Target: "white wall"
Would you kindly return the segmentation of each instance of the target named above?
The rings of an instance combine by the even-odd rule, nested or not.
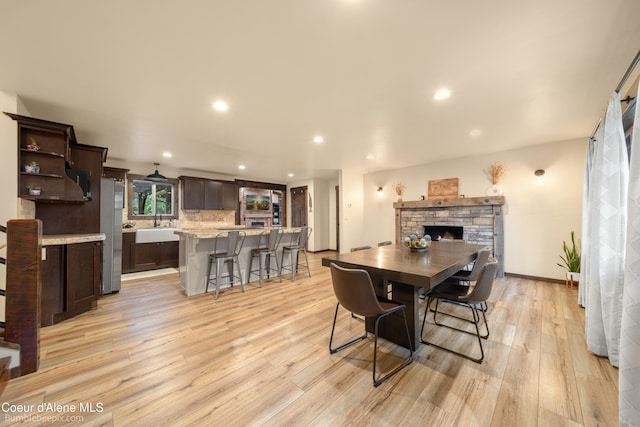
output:
[[[341,193],[340,202],[340,214],[341,218],[340,233],[340,253],[349,252],[350,248],[361,246],[367,244],[371,237],[370,233],[371,229],[365,223],[365,194],[364,176],[362,171],[349,169],[345,169],[341,171],[339,180]],[[375,210],[371,213],[377,215],[379,212]]]
[[[0,224],[5,225],[8,220],[18,218],[17,175],[17,123],[6,115],[0,113],[0,141],[2,141],[2,156],[0,156],[0,180],[3,184],[0,191],[2,203],[0,203]],[[0,91],[0,112],[18,113],[18,107],[19,101],[16,95]],[[6,271],[4,266],[0,266],[0,289],[6,289]],[[5,312],[4,297],[0,301],[0,319],[5,319]],[[6,243],[6,235],[0,232],[0,243]],[[0,256],[6,257],[6,247],[0,251]]]
[[[418,200],[421,195],[427,195],[428,181],[436,179],[459,178],[459,192],[468,197],[482,197],[491,184],[482,172],[494,162],[500,162],[508,168],[502,185],[506,199],[504,224],[505,228],[505,272],[564,280],[564,270],[556,265],[562,252],[562,242],[569,239],[572,230],[579,239],[581,232],[582,187],[586,146],[586,139],[563,141],[485,155],[438,162],[409,168],[372,173],[364,176],[364,234],[361,244],[375,245],[378,241],[395,240],[395,211],[392,205],[396,197],[393,187],[398,181],[407,185],[403,200]],[[538,185],[534,172],[537,168],[546,170],[543,185]],[[384,192],[379,196],[376,190],[380,185]]]
[[[335,216],[335,211],[330,212],[330,188],[328,180],[318,179],[314,179],[313,184],[314,192],[312,193],[313,199],[313,212],[314,216],[312,225],[315,237],[313,244],[313,251],[320,251],[330,249],[330,238],[329,234],[330,230],[329,224],[331,215]]]

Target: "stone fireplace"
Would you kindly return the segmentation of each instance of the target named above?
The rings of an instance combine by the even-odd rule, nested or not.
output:
[[[436,200],[427,200],[399,202],[393,203],[396,211],[396,241],[400,241],[405,237],[413,233],[423,235],[427,226],[431,229],[441,227],[462,227],[462,238],[469,243],[481,244],[491,247],[491,256],[497,259],[499,263],[497,277],[504,277],[504,245],[503,206],[505,202],[504,196],[463,198]]]

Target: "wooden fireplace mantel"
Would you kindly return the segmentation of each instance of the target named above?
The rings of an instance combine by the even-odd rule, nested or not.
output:
[[[404,201],[400,202],[394,202],[393,207],[396,209],[421,209],[428,208],[449,207],[468,206],[491,205],[505,205],[505,196],[486,196],[484,197],[454,198],[449,199],[431,200]]]

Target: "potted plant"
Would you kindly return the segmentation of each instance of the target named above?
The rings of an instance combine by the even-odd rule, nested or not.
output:
[[[564,255],[559,255],[563,263],[557,263],[557,265],[566,269],[567,269],[567,280],[571,282],[571,283],[579,281],[580,265],[581,260],[581,256],[578,251],[575,241],[575,235],[573,231],[571,233],[571,246],[568,245],[566,241],[563,241],[563,249]]]
[[[26,145],[27,150],[33,151],[37,151],[40,150],[40,147],[36,141],[32,136],[29,141]]]
[[[33,161],[29,164],[25,165],[25,170],[27,173],[36,174],[40,173],[40,167],[38,163],[34,161]]]

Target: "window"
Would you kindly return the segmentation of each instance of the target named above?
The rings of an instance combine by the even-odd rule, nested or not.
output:
[[[165,183],[158,183],[141,179],[136,179],[130,176],[129,195],[129,218],[154,217],[152,216],[161,215],[168,218],[177,218],[175,203],[174,205],[175,180],[170,180]]]

